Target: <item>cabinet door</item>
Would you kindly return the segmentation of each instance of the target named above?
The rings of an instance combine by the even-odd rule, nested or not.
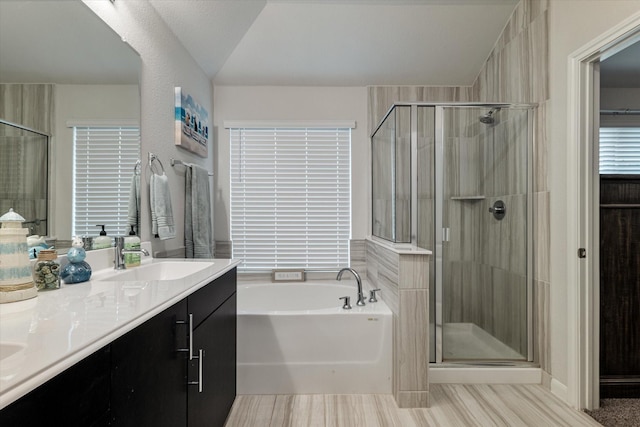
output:
[[[233,268],[204,287],[195,292],[188,297],[188,310],[193,316],[193,325],[195,329],[214,311],[234,293],[236,292],[237,282],[236,268]]]
[[[109,379],[110,347],[106,346],[66,370],[0,411],[0,426],[19,426],[23,427],[38,426],[77,426],[81,427],[92,426],[109,426]]]
[[[198,385],[190,385],[188,393],[188,427],[206,426],[215,427],[223,427],[236,395],[236,296],[234,292],[218,309],[202,322],[194,332],[194,352],[197,356],[199,350],[203,349],[202,372],[202,392],[199,392]],[[200,360],[194,359],[189,363],[189,381],[198,381]]]
[[[177,321],[184,321],[188,317],[185,299],[115,341],[111,344],[112,356],[112,371],[111,375],[112,385],[111,397],[112,403],[112,425],[121,426],[168,426],[173,427],[186,425],[186,370],[187,364],[186,353],[176,351],[187,346],[187,324],[177,324]]]

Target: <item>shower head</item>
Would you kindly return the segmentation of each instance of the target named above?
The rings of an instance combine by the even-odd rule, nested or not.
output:
[[[479,121],[484,124],[493,124],[495,123],[495,119],[493,116],[494,113],[500,110],[500,108],[496,108],[488,111],[485,115],[481,116],[480,115]]]

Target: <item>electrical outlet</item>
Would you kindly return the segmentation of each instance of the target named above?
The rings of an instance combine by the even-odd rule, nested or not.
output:
[[[304,270],[272,270],[272,282],[294,282],[305,281],[305,274]]]

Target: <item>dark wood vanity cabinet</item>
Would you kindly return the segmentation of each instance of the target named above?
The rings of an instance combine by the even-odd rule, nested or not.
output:
[[[183,300],[111,343],[111,425],[136,427],[143,426],[185,426],[186,400],[185,396],[187,376],[187,353],[179,350],[187,348],[187,326],[184,322],[187,318],[187,302]]]
[[[76,426],[168,426],[172,427],[223,426],[236,394],[236,269],[234,268],[204,287],[114,341],[0,411],[0,426],[30,426],[53,425]],[[193,331],[193,355],[203,354],[203,359],[189,359],[189,334]],[[194,320],[189,325],[189,313]],[[198,385],[202,372],[202,387]]]
[[[109,398],[110,382],[109,378],[110,356],[110,348],[107,346],[97,351],[6,407],[0,411],[0,426],[40,427],[47,425],[53,426],[84,427],[90,426],[95,427],[109,425]]]

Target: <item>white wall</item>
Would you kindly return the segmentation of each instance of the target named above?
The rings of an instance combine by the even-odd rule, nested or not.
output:
[[[566,246],[567,232],[576,219],[567,217],[566,211],[568,195],[566,189],[567,151],[567,94],[568,58],[572,53],[630,16],[640,10],[640,0],[550,0],[549,37],[550,71],[550,105],[547,124],[549,131],[549,182],[551,197],[551,285],[550,322],[551,344],[551,374],[558,383],[556,391],[562,393],[562,387],[568,383],[568,366],[576,362],[567,360],[569,341],[575,339],[575,331],[567,331],[567,314],[568,308],[567,293],[568,287],[576,285],[567,283],[567,278],[565,262],[567,254],[574,254],[577,249]]]
[[[117,1],[113,3],[103,0],[83,0],[92,10],[132,46],[137,51],[141,58],[140,90],[141,94],[141,153],[144,164],[150,151],[157,154],[163,163],[169,182],[177,235],[175,239],[162,241],[151,237],[150,220],[150,213],[148,209],[142,209],[141,222],[141,240],[151,241],[154,252],[178,250],[184,247],[184,169],[173,170],[169,163],[170,157],[198,164],[211,172],[213,168],[213,151],[210,137],[209,155],[206,159],[198,157],[174,145],[174,87],[180,86],[190,93],[210,114],[214,114],[212,107],[212,85],[207,76],[161,19],[153,7],[147,1]],[[148,206],[148,186],[143,184],[141,190],[141,206]]]
[[[51,199],[52,203],[51,210],[54,214],[51,235],[67,241],[71,236],[72,208],[73,144],[73,129],[66,126],[68,121],[81,120],[118,120],[123,119],[140,121],[140,102],[138,85],[58,85],[56,87],[55,105],[56,117],[52,148],[53,182]],[[96,228],[96,236],[100,229]]]
[[[214,92],[214,121],[216,140],[216,183],[217,193],[215,199],[216,212],[215,233],[216,240],[229,240],[230,233],[228,216],[229,208],[229,130],[224,128],[224,120],[356,120],[356,128],[352,130],[352,238],[362,240],[368,233],[369,193],[368,189],[369,169],[369,156],[368,152],[369,140],[367,118],[367,89],[363,87],[310,87],[216,86]]]

